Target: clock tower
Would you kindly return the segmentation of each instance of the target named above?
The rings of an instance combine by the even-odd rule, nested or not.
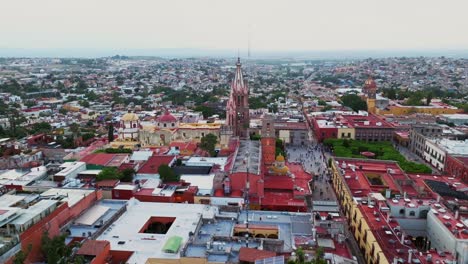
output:
[[[275,162],[276,146],[276,137],[274,125],[274,118],[270,115],[266,115],[262,121],[261,137],[261,141],[262,149],[261,149],[263,164],[267,166],[271,165]]]

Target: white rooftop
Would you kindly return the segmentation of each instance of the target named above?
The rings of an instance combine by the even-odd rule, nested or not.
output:
[[[130,160],[137,161],[146,161],[153,155],[153,151],[134,151],[131,157],[130,156]]]
[[[106,230],[103,233],[97,240],[106,240],[110,242],[112,250],[135,251],[127,263],[136,264],[144,263],[150,258],[180,259],[180,251],[175,254],[166,253],[162,251],[165,244],[168,239],[174,236],[178,236],[182,238],[181,248],[188,240],[190,231],[194,233],[199,222],[203,218],[212,220],[217,212],[217,208],[206,205],[196,204],[160,203],[139,202],[137,199],[131,199],[128,204],[127,211]],[[139,232],[151,217],[175,217],[175,220],[169,229],[166,234],[139,233]]]
[[[197,186],[199,190],[198,193],[202,195],[208,194],[210,195],[212,194],[213,184],[213,180],[215,176],[215,174],[211,174],[207,175],[181,175],[180,179],[190,183],[191,186]]]
[[[9,207],[19,202],[24,200],[27,197],[25,196],[13,195],[9,194],[5,194],[1,196],[0,197],[0,207]]]
[[[438,144],[445,149],[448,153],[453,154],[459,154],[464,155],[468,154],[468,140],[452,140],[444,138],[436,140],[437,145]]]
[[[221,168],[223,170],[227,162],[227,157],[190,157],[185,163],[186,166],[211,166],[215,164],[219,165]]]
[[[94,191],[95,190],[74,189],[56,188],[52,188],[42,193],[41,196],[51,196],[49,197],[56,196],[65,196],[65,198],[61,200],[64,201],[68,202],[68,206],[71,207],[73,206],[80,201],[85,197],[93,193]]]
[[[50,208],[55,208],[58,201],[54,200],[40,200],[40,201],[31,206],[27,209],[21,209],[20,216],[10,223],[18,227],[27,224],[28,222],[32,222],[35,218],[43,213],[43,212],[48,211],[52,211],[54,210]]]
[[[82,215],[77,219],[73,222],[76,224],[83,225],[88,225],[88,226],[92,225],[110,209],[110,207],[99,205],[95,205],[88,210]]]
[[[60,165],[61,166],[59,167],[63,169],[60,172],[56,173],[56,176],[67,176],[70,172],[75,170],[83,166],[87,166],[85,162],[66,162]]]
[[[114,189],[115,190],[134,190],[138,187],[137,186],[129,184],[121,184],[117,185]]]

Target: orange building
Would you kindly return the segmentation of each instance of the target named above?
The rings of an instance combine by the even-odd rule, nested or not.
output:
[[[263,163],[266,165],[272,165],[275,161],[276,145],[276,141],[274,124],[274,120],[272,116],[265,116],[262,123],[261,137],[262,151],[262,155]]]

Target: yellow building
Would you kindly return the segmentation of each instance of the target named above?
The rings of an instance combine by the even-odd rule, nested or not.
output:
[[[340,171],[340,169],[336,163],[337,162],[332,162],[332,177],[333,185],[339,201],[342,206],[344,214],[346,217],[353,236],[356,240],[364,256],[366,263],[371,264],[377,263],[380,264],[387,264],[391,263],[387,258],[383,252],[383,250],[378,241],[371,230],[371,229],[357,202],[353,199],[353,195]]]
[[[139,145],[140,145],[139,136],[139,132],[141,128],[140,121],[138,115],[130,112],[125,114],[121,117],[120,124],[118,130],[118,138],[110,144],[113,148],[121,147],[128,148],[132,149]]]
[[[355,129],[351,127],[343,126],[336,128],[338,129],[337,134],[337,138],[340,139],[355,139]]]
[[[402,115],[408,115],[416,113],[422,113],[434,115],[447,114],[454,114],[463,112],[463,110],[455,107],[449,106],[440,106],[436,105],[422,106],[408,106],[397,104],[389,106],[385,109],[376,109],[376,113],[380,115],[386,115],[391,114],[399,116]]]

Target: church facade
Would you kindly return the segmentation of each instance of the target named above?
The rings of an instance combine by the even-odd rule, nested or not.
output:
[[[249,91],[247,83],[244,79],[243,76],[240,60],[238,57],[236,68],[235,76],[231,84],[231,90],[229,99],[227,104],[226,111],[226,125],[231,128],[233,136],[243,139],[249,138],[249,128],[250,124],[249,107],[248,96],[249,98]]]

